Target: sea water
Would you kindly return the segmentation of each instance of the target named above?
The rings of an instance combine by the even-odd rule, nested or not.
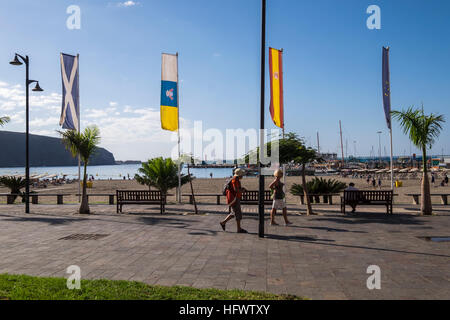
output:
[[[141,164],[130,164],[128,165],[91,166],[87,167],[88,178],[92,176],[97,180],[119,180],[130,177],[132,179],[138,173],[138,169],[141,168]],[[78,179],[78,166],[72,166],[70,167],[30,167],[30,175],[40,175],[44,174],[49,175],[57,175],[60,179],[64,176],[69,179]],[[226,178],[232,176],[232,168],[191,168],[190,171],[196,178],[210,178],[211,172],[213,178]],[[25,167],[20,167],[18,168],[0,168],[0,176],[7,175],[25,175]],[[187,175],[187,168],[184,166],[182,173]],[[80,170],[84,170],[82,166]]]

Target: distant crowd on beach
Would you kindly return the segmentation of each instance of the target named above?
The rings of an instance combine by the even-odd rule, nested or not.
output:
[[[65,177],[62,178],[50,179],[35,180],[32,184],[33,187],[36,188],[47,188],[49,185],[54,186],[60,186],[66,184],[68,184],[77,183],[78,179],[68,179]]]
[[[390,180],[390,174],[386,174],[384,175],[380,174],[376,175],[377,174],[358,174],[356,173],[351,176],[352,179],[365,179],[368,186],[375,188],[382,188],[383,180]],[[443,186],[448,186],[449,178],[447,173],[443,173],[439,174],[431,171],[430,181],[432,185],[436,187],[440,186],[445,187]],[[404,179],[404,176],[397,176],[394,178]],[[421,182],[422,178],[422,174],[417,176]]]

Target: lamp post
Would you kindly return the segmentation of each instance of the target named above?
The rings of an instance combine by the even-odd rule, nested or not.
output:
[[[26,170],[25,174],[26,178],[25,177],[26,182],[25,201],[25,212],[30,213],[29,195],[30,191],[29,189],[30,183],[30,177],[29,153],[29,85],[33,83],[37,83],[35,87],[32,91],[37,92],[42,92],[43,90],[39,85],[38,81],[29,79],[29,66],[30,60],[28,56],[24,57],[16,53],[14,60],[9,63],[12,65],[19,66],[25,63],[26,69],[26,80],[25,84],[26,92]],[[19,61],[22,60],[23,62]]]
[[[265,181],[262,170],[262,161],[264,146],[265,110],[265,55],[266,45],[265,41],[266,35],[266,0],[262,0],[262,9],[261,32],[261,91],[260,120],[260,146],[258,163],[259,175],[259,201],[258,205],[259,221],[258,236],[263,239],[265,235],[264,224],[264,201]]]

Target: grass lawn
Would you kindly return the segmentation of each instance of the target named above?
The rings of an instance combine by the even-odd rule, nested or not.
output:
[[[103,280],[81,280],[81,290],[71,290],[67,289],[66,284],[67,280],[63,278],[45,278],[22,275],[18,275],[0,274],[0,300],[296,300],[300,298],[293,296],[235,290],[201,289],[197,289],[189,287],[172,287],[152,286],[138,282]]]

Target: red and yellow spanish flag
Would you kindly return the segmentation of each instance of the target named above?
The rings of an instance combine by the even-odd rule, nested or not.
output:
[[[273,122],[277,126],[284,129],[284,120],[283,97],[283,76],[282,57],[283,51],[271,48],[269,48],[269,65],[270,71],[271,97],[270,110]]]

